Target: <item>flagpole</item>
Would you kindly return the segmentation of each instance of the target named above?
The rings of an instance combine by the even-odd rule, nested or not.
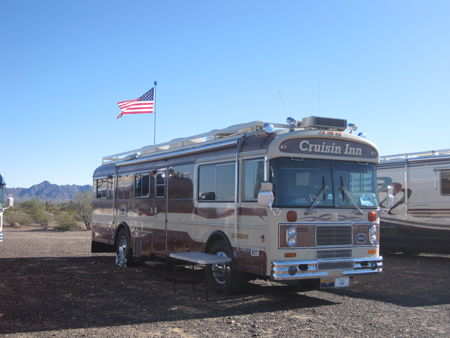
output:
[[[154,106],[153,110],[154,108],[154,145],[156,145],[156,91],[157,81],[154,81],[154,98],[153,96],[154,101],[153,106]]]

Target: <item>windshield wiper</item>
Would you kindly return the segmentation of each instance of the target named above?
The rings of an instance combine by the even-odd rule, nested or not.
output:
[[[340,178],[341,186],[340,188],[342,196],[342,199],[345,200],[345,197],[357,210],[359,215],[362,215],[363,213],[363,212],[358,206],[346,188],[345,189],[343,177],[341,174]]]
[[[304,214],[307,215],[311,214],[314,209],[319,203],[321,198],[323,198],[324,201],[325,199],[325,194],[328,189],[328,186],[325,186],[325,178],[323,174],[322,177],[322,186],[318,193],[314,198],[311,205],[310,209]]]

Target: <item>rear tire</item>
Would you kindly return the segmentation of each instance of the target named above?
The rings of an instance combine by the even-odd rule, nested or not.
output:
[[[208,277],[214,290],[220,293],[234,294],[240,292],[244,287],[246,283],[246,273],[239,271],[234,268],[234,259],[232,254],[232,250],[225,240],[220,240],[213,243],[213,244],[208,251],[208,253],[220,256],[230,257],[232,258],[232,262],[224,264],[214,264],[208,271],[209,276]]]

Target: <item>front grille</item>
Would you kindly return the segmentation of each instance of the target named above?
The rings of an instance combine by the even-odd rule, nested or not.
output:
[[[316,256],[317,259],[326,259],[345,258],[351,258],[352,256],[352,251],[351,249],[347,249],[345,250],[321,250],[317,251]]]
[[[352,226],[316,226],[316,245],[319,246],[345,245],[352,245]]]

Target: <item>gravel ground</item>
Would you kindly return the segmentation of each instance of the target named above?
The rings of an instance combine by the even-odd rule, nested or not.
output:
[[[335,337],[450,337],[450,255],[407,256],[400,254],[385,256],[385,271],[380,275],[360,276],[352,280],[349,288],[326,291],[305,291],[296,286],[288,286],[260,280],[250,283],[245,293],[227,298],[210,291],[209,300],[205,300],[204,286],[202,282],[203,271],[196,270],[194,276],[196,289],[192,290],[190,270],[177,271],[177,286],[174,294],[172,271],[161,264],[149,264],[124,268],[114,266],[114,254],[90,254],[90,231],[79,231],[63,233],[24,227],[19,229],[4,228],[4,241],[0,245],[0,334],[6,337]]]

